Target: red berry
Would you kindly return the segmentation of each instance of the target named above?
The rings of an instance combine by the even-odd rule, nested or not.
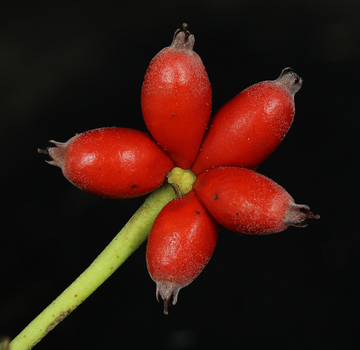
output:
[[[293,226],[304,227],[309,220],[320,217],[312,214],[308,206],[295,204],[293,198],[279,185],[272,180],[252,170],[236,167],[222,167],[208,170],[199,175],[193,187],[195,191],[206,208],[218,223],[233,231],[250,234],[266,234],[279,232],[284,230],[289,226]]]
[[[151,230],[147,246],[146,257],[149,274],[156,283],[157,287],[156,292],[157,298],[161,297],[164,301],[164,312],[166,315],[168,306],[177,302],[179,290],[189,284],[200,274],[212,255],[216,244],[218,232],[218,226],[214,219],[210,216],[193,191],[181,197],[174,199],[165,206],[156,219]]]
[[[219,166],[238,166],[253,169],[266,159],[276,148],[285,136],[293,121],[295,111],[294,98],[295,93],[299,90],[302,84],[302,79],[289,68],[285,68],[276,81],[265,81],[247,88],[227,103],[216,113],[204,138],[198,157],[191,169],[197,175],[208,168]]]
[[[211,112],[212,89],[205,68],[200,58],[193,50],[195,38],[185,29],[176,31],[171,46],[164,48],[153,58],[147,70],[144,80],[141,93],[141,104],[143,116],[148,129],[157,142],[171,157],[177,166],[186,169],[190,167],[197,155]]]
[[[64,176],[74,185],[87,192],[106,198],[130,198],[139,196],[149,193],[161,185],[164,181],[167,173],[174,167],[174,163],[166,153],[154,142],[152,138],[143,132],[131,129],[115,127],[107,127],[88,131],[74,136],[65,143],[50,141],[56,146],[40,152],[49,154],[52,159],[49,163],[61,168]]]

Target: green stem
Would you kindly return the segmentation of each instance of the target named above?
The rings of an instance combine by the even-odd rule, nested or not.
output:
[[[116,270],[147,238],[153,223],[157,215],[166,204],[176,196],[170,185],[166,184],[156,190],[152,193],[124,227],[103,251],[85,271],[56,299],[31,322],[10,344],[10,350],[26,350],[31,349],[57,325],[88,297],[106,280],[113,274]]]

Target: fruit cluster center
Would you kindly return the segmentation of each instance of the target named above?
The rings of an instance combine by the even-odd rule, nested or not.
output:
[[[196,179],[196,177],[193,172],[189,169],[185,170],[179,167],[175,167],[167,176],[167,180],[169,184],[173,187],[177,195],[180,196],[184,195],[191,191],[194,183],[195,183]]]

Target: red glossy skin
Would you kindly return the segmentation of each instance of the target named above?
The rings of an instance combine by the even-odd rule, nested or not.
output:
[[[156,219],[150,233],[147,245],[146,257],[148,270],[150,275],[157,285],[157,298],[160,296],[164,301],[164,311],[166,314],[168,305],[176,303],[179,290],[189,284],[200,274],[212,255],[216,244],[218,233],[218,225],[208,213],[197,197],[193,190],[187,194],[181,197],[174,199],[165,206]]]
[[[198,156],[191,169],[196,176],[206,169],[219,166],[239,166],[254,169],[270,155],[280,143],[288,131],[293,121],[295,111],[294,98],[295,93],[300,89],[303,80],[289,68],[285,68],[277,80],[273,81],[265,81],[247,88],[223,106],[215,115],[205,136]]]
[[[199,56],[193,51],[194,37],[189,32],[177,31],[170,47],[165,48],[153,58],[147,70],[143,83],[141,94],[141,104],[143,116],[148,129],[157,142],[173,159],[176,165],[187,170],[195,160],[211,114],[212,92],[210,83],[204,66]]]
[[[109,198],[130,198],[139,196],[149,193],[161,185],[164,181],[167,173],[174,167],[174,163],[166,153],[156,144],[152,138],[143,132],[131,129],[116,127],[110,127],[91,130],[77,135],[64,143],[52,141],[56,146],[48,148],[46,152],[53,158],[50,164],[58,166],[62,169],[63,175],[73,184],[83,190],[98,196]]]
[[[308,220],[316,218],[310,211],[308,206],[295,204],[293,198],[279,185],[272,180],[252,170],[236,167],[222,167],[208,170],[199,175],[193,187],[195,191],[206,208],[218,223],[233,231],[242,233],[253,234],[267,234],[281,232],[291,225],[301,227],[305,227]]]

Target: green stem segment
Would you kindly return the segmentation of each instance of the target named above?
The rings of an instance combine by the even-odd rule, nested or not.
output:
[[[57,325],[84,301],[121,266],[124,261],[146,240],[155,219],[163,207],[176,196],[171,186],[167,184],[162,186],[151,194],[124,227],[103,251],[85,271],[56,299],[27,326],[10,344],[10,350],[27,350],[31,349]]]

